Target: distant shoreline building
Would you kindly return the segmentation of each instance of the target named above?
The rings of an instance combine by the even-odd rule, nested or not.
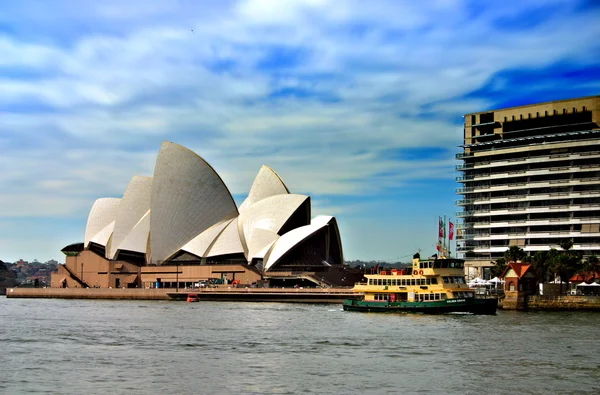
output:
[[[356,280],[344,264],[341,241],[336,219],[330,215],[311,218],[310,196],[291,193],[277,174],[265,165],[260,169],[244,202],[238,208],[230,192],[214,169],[199,156],[185,147],[164,141],[158,154],[153,177],[133,176],[121,198],[98,198],[90,210],[83,243],[76,243],[63,248],[67,263],[58,266],[58,272],[52,274],[51,287],[148,288],[186,288],[200,283],[253,285],[266,279],[291,285],[306,283],[314,285],[351,285]]]
[[[553,248],[560,249],[560,243],[565,240],[573,240],[573,249],[587,255],[600,255],[600,95],[468,114],[464,116],[464,150],[455,156],[464,162],[455,168],[463,173],[455,180],[462,185],[455,192],[463,197],[455,203],[463,210],[456,213],[461,222],[457,226],[457,250],[471,267],[488,267],[511,246],[518,246],[530,255]]]

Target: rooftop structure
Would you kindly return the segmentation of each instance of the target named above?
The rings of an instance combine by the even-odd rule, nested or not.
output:
[[[456,214],[462,220],[457,226],[458,252],[467,260],[466,264],[477,267],[488,266],[511,246],[519,246],[528,254],[558,248],[563,240],[573,240],[573,249],[580,251],[585,255],[600,254],[600,95],[469,114],[465,115],[463,151],[455,156],[464,162],[456,167],[462,174],[455,180],[462,185],[455,192],[463,197],[455,203],[463,209]]]

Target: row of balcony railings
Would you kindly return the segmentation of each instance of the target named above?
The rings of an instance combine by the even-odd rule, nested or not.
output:
[[[559,171],[569,169],[587,169],[600,167],[597,158],[587,158],[580,161],[551,161],[547,160],[528,164],[521,164],[518,168],[507,166],[498,166],[498,168],[487,168],[479,170],[470,170],[464,175],[472,175],[478,177],[483,177],[506,174],[504,173],[514,174],[539,171]]]
[[[547,210],[547,212],[552,212],[552,210],[557,210],[562,211],[567,210],[573,210],[573,208],[582,209],[580,208],[593,210],[599,208],[600,204],[592,203],[591,204],[567,205],[536,206],[532,207],[517,207],[496,209],[492,210],[493,209],[471,210],[454,212],[456,217],[470,217],[477,214],[482,215],[498,215],[495,213],[501,213],[513,212],[520,214],[527,213],[528,211],[537,212],[540,210]]]
[[[590,140],[595,141],[596,135],[600,133],[600,130],[585,130],[530,137],[524,137],[496,140],[478,143],[461,145],[459,146],[470,150],[461,152],[455,155],[456,159],[461,159],[473,157],[475,153],[481,153],[490,152],[490,154],[498,150],[503,150],[527,146],[535,146],[547,144],[560,143],[568,144],[569,143]]]
[[[529,163],[550,162],[555,162],[567,160],[575,162],[587,159],[591,157],[600,156],[600,151],[592,151],[594,152],[578,153],[550,154],[535,156],[528,156],[510,159],[495,159],[494,161],[486,160],[473,163],[467,163],[456,165],[455,170],[460,171],[474,169],[481,167],[481,168],[506,166],[521,165]]]
[[[520,199],[531,200],[542,200],[546,198],[555,198],[554,200],[568,199],[586,197],[592,197],[596,195],[600,195],[600,191],[594,190],[587,191],[556,192],[552,193],[524,194],[505,196],[480,197],[468,199],[455,200],[455,205],[474,205],[490,203],[495,203],[493,202],[501,203],[507,200],[516,200]]]
[[[511,171],[505,171],[492,173],[470,174],[466,174],[462,176],[458,176],[454,179],[458,182],[471,181],[478,179],[482,180],[489,178],[494,178],[498,179],[510,177],[541,176],[556,174],[556,172],[567,173],[571,174],[582,173],[581,176],[576,178],[577,179],[597,178],[598,176],[594,174],[590,176],[589,174],[583,174],[600,169],[600,163],[598,163],[580,166],[571,166],[551,167],[535,169],[522,169]],[[556,181],[564,181],[560,179]]]
[[[507,146],[499,149],[512,148],[519,146],[560,142],[574,141],[587,138],[591,138],[600,133],[600,130],[580,130],[578,131],[573,131],[558,133],[519,137],[475,143],[461,145],[460,147],[472,149],[487,146],[493,146],[490,148],[493,149],[499,145],[503,145]]]
[[[587,184],[591,184],[600,183],[600,177],[587,177],[585,178],[579,178],[575,179],[571,178],[567,179],[558,179],[524,182],[516,182],[505,184],[495,184],[493,185],[489,184],[466,187],[456,188],[456,193],[461,194],[473,192],[488,192],[488,190],[501,190],[505,188],[516,189],[531,189],[542,188],[547,186],[549,187],[562,188],[580,184],[586,185]],[[555,185],[557,184],[569,184],[567,185]]]
[[[471,252],[480,253],[491,252],[489,251],[482,251],[480,252],[475,250],[490,250],[493,248],[503,248],[508,249],[510,245],[494,246],[485,245],[479,246],[457,246],[456,251],[460,253]],[[551,248],[558,250],[562,250],[559,241],[558,243],[538,244],[527,244],[519,245],[519,247],[524,248],[528,250],[533,251],[540,250],[538,251],[548,250]],[[594,251],[600,251],[600,245],[596,243],[579,243],[576,245],[574,245],[573,250]],[[595,252],[594,254],[596,255],[599,253]]]
[[[476,227],[490,227],[501,228],[505,225],[514,225],[521,224],[524,226],[542,226],[546,224],[538,224],[541,222],[547,223],[553,225],[577,225],[585,223],[584,221],[593,221],[600,220],[600,215],[596,215],[598,216],[570,218],[555,218],[539,219],[517,220],[513,220],[493,222],[493,221],[482,222],[460,223],[456,225],[456,228],[462,230],[472,229]]]
[[[455,205],[477,205],[495,203],[501,203],[513,200],[543,200],[549,198],[558,201],[569,199],[579,199],[588,197],[592,198],[600,194],[600,190],[584,190],[582,191],[548,192],[538,193],[533,193],[525,194],[523,193],[511,195],[497,196],[489,196],[473,197],[469,199],[461,199],[455,201]]]
[[[467,234],[463,233],[457,236],[457,240],[471,240],[475,238],[495,237],[520,238],[542,238],[548,236],[552,236],[563,235],[567,237],[590,237],[591,235],[600,234],[600,231],[587,231],[564,229],[563,230],[541,231],[536,232],[534,231],[516,231],[500,233],[483,233]]]

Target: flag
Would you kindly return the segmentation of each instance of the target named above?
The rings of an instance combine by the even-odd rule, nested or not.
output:
[[[441,217],[439,217],[438,220],[439,220],[438,225],[439,230],[438,231],[438,237],[441,238],[445,237],[444,230],[444,225],[443,221]]]
[[[453,223],[449,221],[449,240],[452,240],[454,235],[454,225]]]
[[[438,241],[438,242],[436,246],[437,251],[440,252],[441,252],[442,248],[442,244],[441,241]]]

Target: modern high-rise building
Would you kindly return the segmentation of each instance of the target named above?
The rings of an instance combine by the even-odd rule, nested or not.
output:
[[[553,248],[560,249],[561,241],[572,240],[574,249],[586,255],[600,255],[600,95],[468,114],[464,116],[464,150],[455,156],[464,162],[456,167],[463,174],[456,179],[461,185],[456,192],[463,197],[455,203],[463,209],[456,213],[461,222],[457,225],[458,251],[472,267],[487,267],[511,246],[519,246],[530,255]]]

